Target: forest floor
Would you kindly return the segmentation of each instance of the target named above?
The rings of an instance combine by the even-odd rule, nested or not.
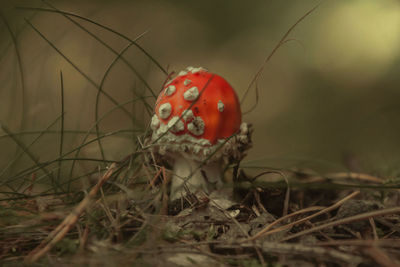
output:
[[[399,266],[400,259],[400,194],[394,181],[365,174],[351,173],[335,173],[319,175],[310,171],[265,171],[254,177],[248,177],[239,167],[234,183],[227,182],[224,189],[207,194],[189,195],[173,202],[168,201],[168,178],[170,173],[165,167],[132,169],[129,164],[133,159],[129,156],[124,162],[112,165],[97,176],[97,180],[85,190],[81,190],[68,194],[52,194],[35,196],[35,187],[28,188],[23,197],[0,201],[0,259],[3,266],[33,265],[118,266],[293,266]],[[137,173],[146,173],[147,180]]]

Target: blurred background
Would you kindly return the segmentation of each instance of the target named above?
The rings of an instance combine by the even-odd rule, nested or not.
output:
[[[318,171],[333,171],[352,170],[390,175],[398,174],[400,157],[400,2],[396,0],[278,1],[217,1],[213,0],[195,1],[164,0],[130,1],[1,1],[0,37],[0,123],[0,163],[1,175],[14,174],[39,162],[51,161],[61,154],[70,153],[64,158],[102,159],[98,142],[85,145],[77,155],[75,149],[85,142],[95,139],[96,106],[99,131],[109,136],[101,139],[104,158],[108,160],[120,160],[134,150],[137,139],[146,129],[151,114],[146,110],[156,102],[151,92],[157,95],[167,76],[161,68],[141,50],[119,35],[81,18],[50,11],[56,9],[72,13],[106,26],[131,39],[139,38],[137,42],[166,72],[179,71],[189,66],[202,66],[226,78],[242,97],[255,74],[282,37],[297,20],[319,3],[319,7],[290,33],[288,42],[283,45],[266,65],[258,84],[259,94],[257,107],[248,112],[256,103],[256,94],[253,86],[242,105],[243,120],[254,125],[253,148],[243,163],[246,167],[299,168],[311,168]],[[92,168],[100,163],[90,160],[78,162],[76,173]],[[63,162],[63,166],[53,166],[49,171],[69,171],[71,163]],[[61,131],[62,101],[64,105],[64,123],[62,136]],[[21,153],[22,143],[32,155]],[[117,54],[124,50],[123,61]],[[106,93],[98,95],[98,87]],[[60,154],[61,137],[63,146]],[[124,104],[125,111],[118,104]]]

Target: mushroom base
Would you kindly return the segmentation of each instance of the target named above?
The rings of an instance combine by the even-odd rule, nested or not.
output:
[[[175,158],[174,164],[172,180],[171,184],[171,188],[170,201],[183,197],[187,194],[187,190],[192,193],[196,193],[202,191],[209,193],[215,189],[222,184],[222,161],[216,161],[202,166],[202,161],[197,161],[180,155]]]
[[[173,172],[170,199],[174,200],[186,195],[186,189],[193,193],[202,190],[208,193],[222,182],[222,169],[225,164],[229,164],[235,162],[240,162],[246,154],[248,149],[252,146],[251,138],[252,130],[252,124],[242,123],[238,132],[234,135],[228,138],[218,140],[216,144],[211,144],[210,141],[203,139],[197,139],[187,134],[178,136],[170,132],[165,124],[160,126],[158,130],[153,132],[151,137],[145,141],[145,145],[151,147],[154,154],[173,165]]]

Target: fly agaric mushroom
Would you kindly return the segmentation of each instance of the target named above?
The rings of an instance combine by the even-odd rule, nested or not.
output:
[[[173,163],[173,174],[171,188],[171,200],[179,198],[186,192],[185,187],[194,194],[198,189],[209,193],[212,188],[221,183],[222,169],[224,161],[241,160],[244,156],[246,151],[251,145],[251,132],[248,124],[241,122],[241,111],[237,95],[229,83],[220,76],[209,72],[203,68],[188,67],[186,70],[182,71],[172,80],[165,85],[157,100],[155,107],[155,114],[151,119],[152,138],[152,145],[155,152],[168,158]]]

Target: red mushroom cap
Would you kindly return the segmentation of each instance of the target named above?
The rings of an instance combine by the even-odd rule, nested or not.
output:
[[[186,71],[181,71],[176,78],[166,84],[164,88],[158,97],[155,108],[155,114],[152,119],[151,127],[153,130],[153,140],[155,140],[160,144],[166,142],[173,145],[183,145],[186,150],[190,149],[195,152],[204,151],[202,147],[210,147],[224,141],[229,137],[239,132],[241,128],[241,115],[240,104],[237,96],[234,90],[228,82],[220,76],[209,72],[202,68],[198,68],[188,67]],[[192,145],[197,145],[197,148],[193,149],[188,148]]]
[[[207,140],[212,144],[216,143],[218,139],[226,139],[239,130],[241,122],[241,112],[238,98],[234,90],[227,81],[220,76],[209,72],[201,68],[189,68],[189,71],[180,72],[180,75],[167,84],[158,97],[155,111],[160,121],[167,125],[173,118],[181,117],[180,121],[183,123],[184,127],[173,127],[172,132],[177,135],[189,134],[196,138],[203,138]],[[167,109],[167,113],[162,111]]]

